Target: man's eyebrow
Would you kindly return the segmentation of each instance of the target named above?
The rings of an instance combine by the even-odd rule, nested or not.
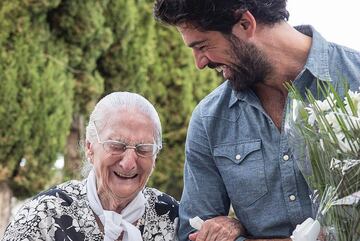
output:
[[[188,47],[193,48],[197,45],[204,43],[206,40],[198,40],[200,41],[195,41],[189,44]]]

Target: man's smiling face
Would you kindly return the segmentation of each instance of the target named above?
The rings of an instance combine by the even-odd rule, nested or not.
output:
[[[183,24],[177,27],[182,36],[183,40],[188,47],[192,48],[196,66],[198,69],[202,69],[206,67],[213,68],[222,73],[224,78],[229,80],[232,86],[236,90],[242,90],[253,86],[264,81],[270,72],[271,74],[272,67],[265,54],[252,43],[242,40],[233,34],[225,35],[217,31],[201,31],[188,24]]]

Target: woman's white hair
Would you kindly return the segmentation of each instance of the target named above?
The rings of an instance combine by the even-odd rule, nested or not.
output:
[[[96,130],[101,130],[106,123],[107,117],[113,111],[120,108],[124,108],[130,110],[135,110],[140,112],[144,114],[150,118],[153,123],[154,129],[154,135],[155,145],[156,143],[161,150],[162,146],[162,131],[160,119],[158,114],[153,105],[146,99],[142,96],[138,94],[129,92],[114,92],[105,96],[95,105],[94,109],[90,115],[89,121],[86,127],[85,142],[93,142],[97,141],[96,132],[95,128],[99,128]],[[83,176],[87,176],[91,168],[91,164],[86,160],[82,172]]]

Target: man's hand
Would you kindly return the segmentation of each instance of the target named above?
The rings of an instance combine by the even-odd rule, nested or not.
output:
[[[203,223],[201,229],[194,233],[189,235],[189,239],[192,241],[233,241],[240,235],[245,233],[245,231],[239,220],[230,217],[224,216],[219,216],[214,218],[207,220]]]
[[[293,241],[289,238],[285,238],[287,239],[247,239],[244,241]]]

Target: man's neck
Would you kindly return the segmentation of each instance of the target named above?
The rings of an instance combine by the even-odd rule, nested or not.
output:
[[[286,22],[282,22],[270,27],[259,27],[257,40],[257,44],[267,56],[273,66],[273,73],[269,78],[265,80],[265,84],[273,87],[284,93],[287,93],[286,89],[284,86],[285,82],[293,81],[301,71],[306,63],[307,58],[311,47],[312,38],[301,33],[295,29]]]
[[[312,39],[309,37],[297,31],[284,21],[271,27],[264,26],[260,26],[256,35],[256,44],[266,55],[272,66],[272,72],[263,82],[254,86],[254,90],[260,100],[265,111],[270,117],[281,132],[281,128],[285,104],[288,92],[288,91],[284,83],[293,81],[301,71],[306,63],[311,46]]]
[[[274,87],[270,85],[262,84],[257,84],[253,89],[256,94],[258,97],[264,110],[272,120],[276,127],[281,131],[281,127],[282,123],[283,115],[284,108],[287,96],[287,91],[286,89],[280,90],[276,87]]]

